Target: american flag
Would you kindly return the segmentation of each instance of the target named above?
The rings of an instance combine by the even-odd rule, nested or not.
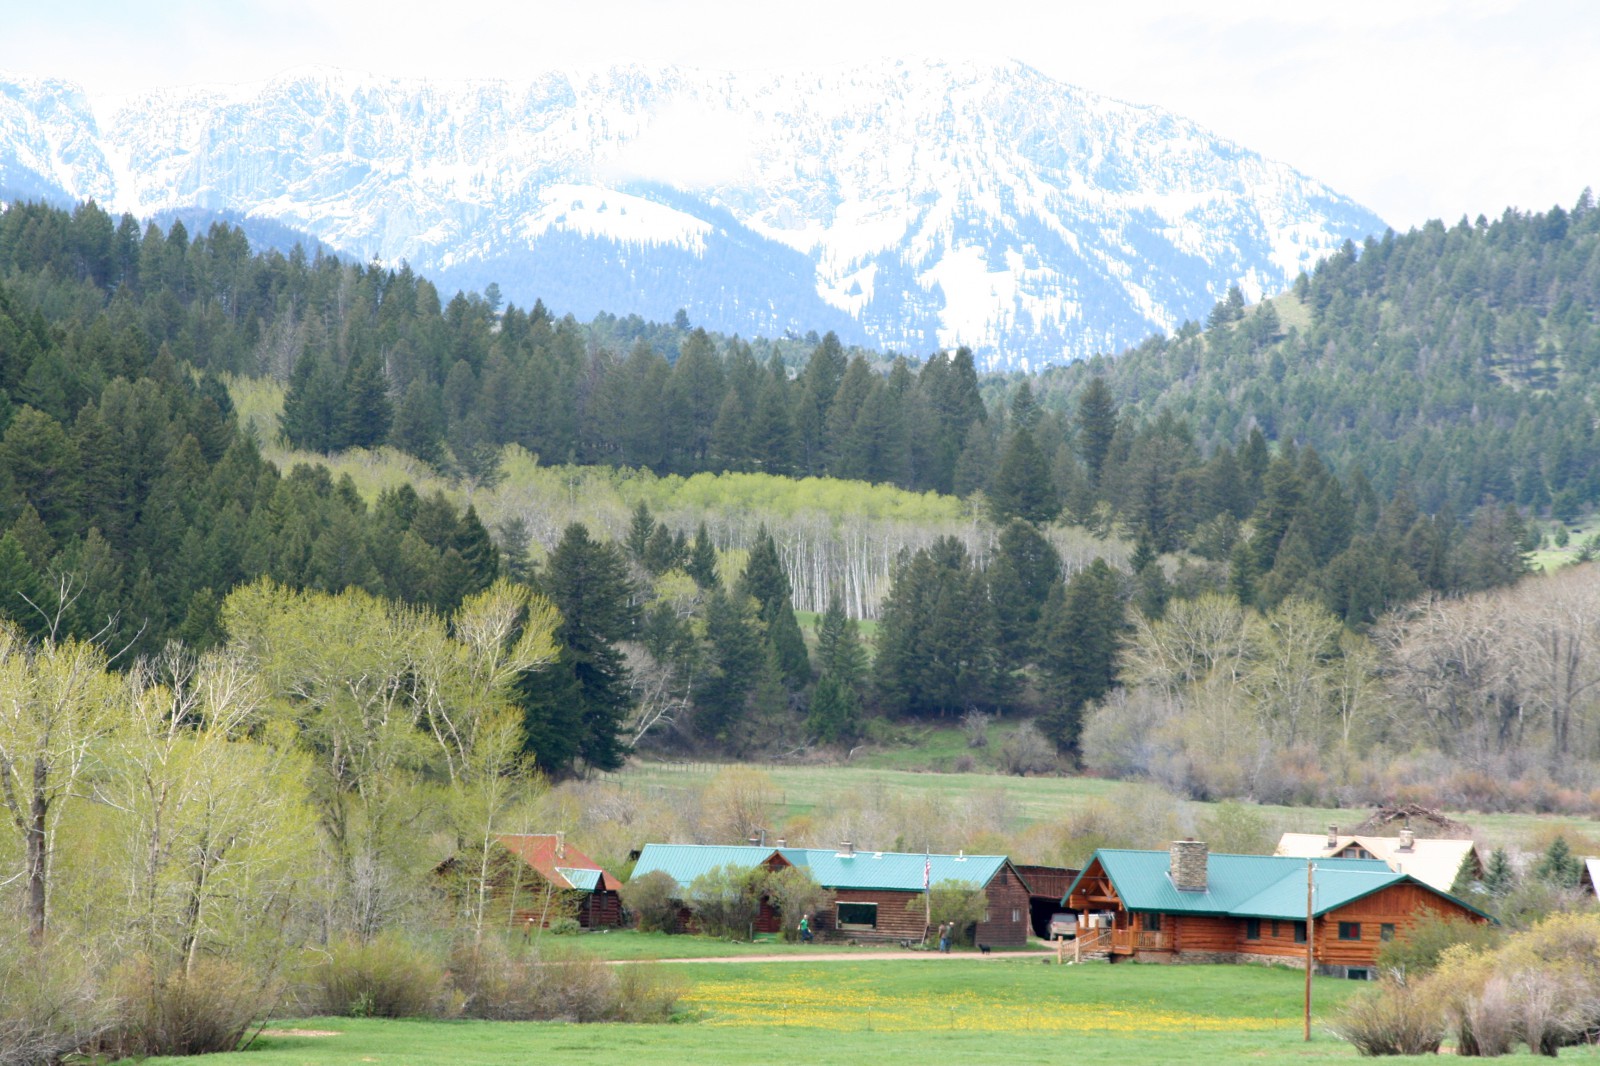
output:
[[[925,891],[929,889],[931,876],[931,856],[925,854],[924,873],[923,886]]]

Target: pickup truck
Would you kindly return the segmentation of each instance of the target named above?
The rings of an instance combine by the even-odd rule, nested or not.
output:
[[[1067,912],[1059,912],[1052,915],[1048,927],[1049,939],[1075,939],[1077,927],[1077,915]]]

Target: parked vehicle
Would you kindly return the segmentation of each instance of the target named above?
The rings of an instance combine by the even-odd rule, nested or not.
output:
[[[1058,912],[1052,915],[1048,927],[1048,932],[1050,940],[1063,939],[1075,939],[1077,928],[1077,916],[1070,912]]]

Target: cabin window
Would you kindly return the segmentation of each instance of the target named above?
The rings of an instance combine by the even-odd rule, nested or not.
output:
[[[1280,935],[1280,924],[1278,920],[1272,920],[1270,930],[1271,936],[1277,939]]]
[[[1366,981],[1371,979],[1369,970],[1364,968],[1348,968],[1346,975],[1348,979]]]
[[[1021,914],[1020,910],[1014,908],[1011,913],[1011,922],[1016,923],[1021,921]]]
[[[1380,926],[1380,939],[1385,942],[1392,941],[1395,935],[1396,927],[1394,923],[1382,923]]]
[[[877,903],[854,903],[841,901],[837,905],[836,915],[838,927],[842,930],[872,930],[877,928]]]
[[[1245,939],[1250,940],[1259,940],[1261,935],[1261,921],[1257,918],[1249,918],[1245,920]]]
[[[1161,923],[1162,915],[1159,913],[1146,913],[1142,915],[1143,930],[1151,932],[1159,932],[1161,929]]]
[[[1361,937],[1361,924],[1357,922],[1340,922],[1338,926],[1338,938],[1343,941],[1359,941]]]
[[[1296,921],[1294,924],[1294,943],[1306,943],[1306,923],[1302,921]]]

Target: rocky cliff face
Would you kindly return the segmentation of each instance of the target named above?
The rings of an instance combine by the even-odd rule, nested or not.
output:
[[[524,83],[396,81],[318,70],[290,72],[262,86],[162,90],[96,111],[70,84],[0,79],[0,195],[87,199],[142,215],[195,208],[278,221],[360,259],[404,260],[451,288],[498,283],[509,298],[587,317],[600,310],[667,318],[683,306],[697,324],[748,335],[835,328],[845,339],[919,354],[965,344],[990,368],[1036,367],[1118,348],[1205,313],[1232,282],[1251,295],[1278,290],[1331,249],[1384,228],[1378,217],[1316,182],[1159,109],[1121,104],[1051,80],[1027,67],[904,62],[804,74],[732,74],[634,66],[587,74],[546,74]]]

